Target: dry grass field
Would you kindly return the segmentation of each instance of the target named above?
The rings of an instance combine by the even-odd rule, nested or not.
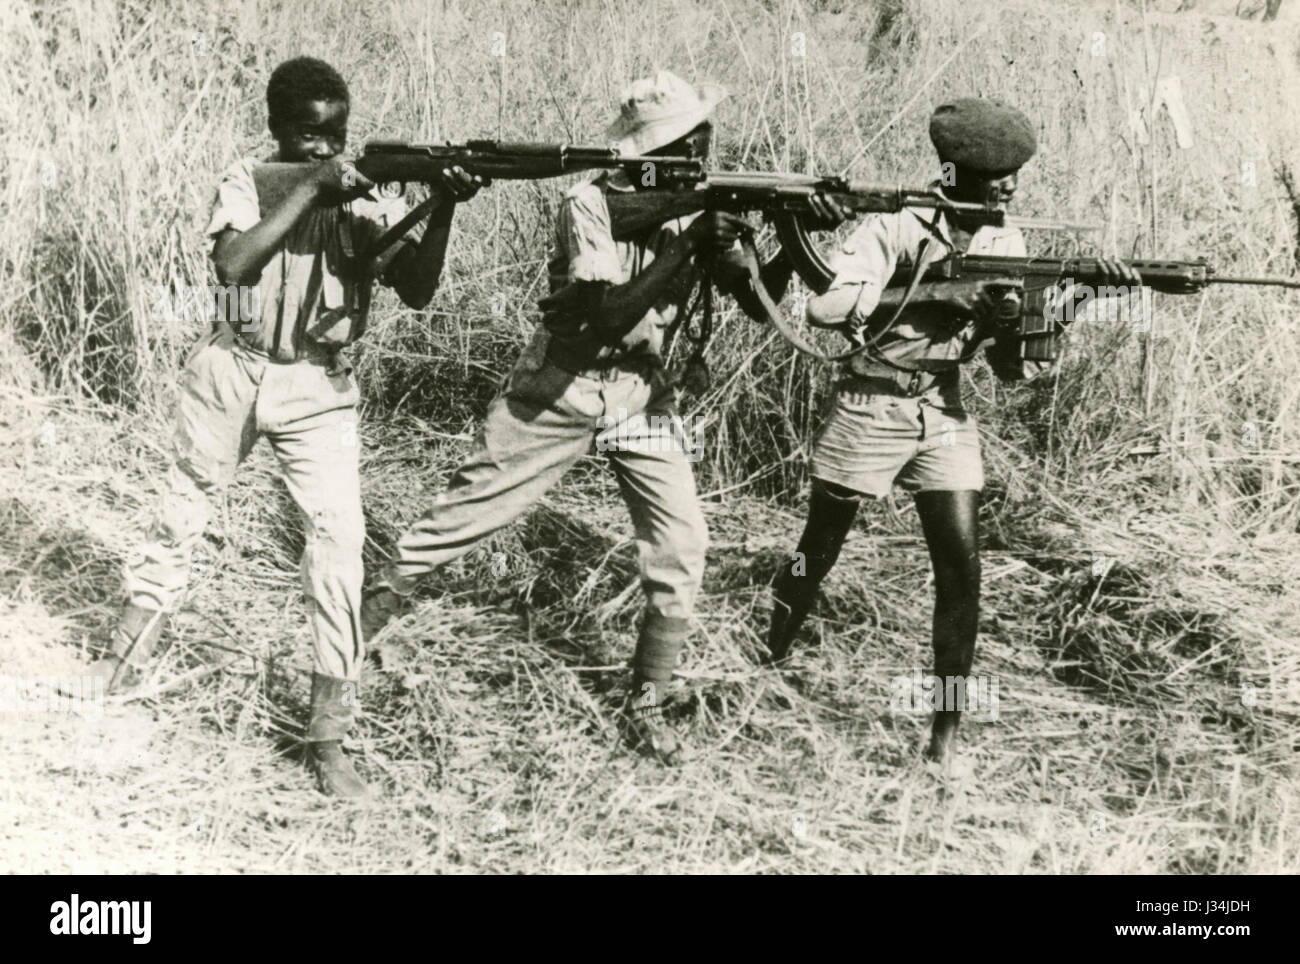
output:
[[[771,575],[801,531],[808,451],[831,376],[726,306],[710,354],[714,386],[688,405],[709,421],[699,479],[712,536],[709,573],[670,712],[698,749],[689,767],[668,772],[621,749],[613,727],[641,604],[630,527],[610,474],[593,455],[525,519],[447,570],[394,633],[391,658],[366,678],[354,750],[381,799],[355,808],[318,797],[300,760],[311,658],[296,569],[303,537],[268,450],[258,448],[224,498],[200,550],[191,590],[143,698],[82,714],[0,711],[0,870],[12,872],[460,872],[1281,873],[1300,868],[1300,605],[1300,346],[1296,292],[1222,287],[1182,298],[1156,296],[1150,326],[1106,319],[1077,324],[1059,375],[1009,389],[973,365],[965,390],[982,423],[986,455],[984,602],[975,672],[999,680],[999,718],[962,727],[967,778],[941,783],[917,760],[927,718],[891,709],[889,680],[928,666],[929,566],[912,505],[901,496],[863,513],[790,671],[778,676],[754,665]],[[664,67],[732,89],[719,114],[719,166],[831,171],[919,185],[933,175],[924,121],[950,95],[999,96],[1039,122],[1042,150],[1022,174],[1018,210],[1103,223],[1085,238],[1031,236],[1036,253],[1095,247],[1120,256],[1207,257],[1224,273],[1289,275],[1300,269],[1300,26],[1292,9],[1272,24],[1220,15],[1234,3],[749,0],[353,4],[332,0],[173,0],[164,3],[18,0],[2,7],[0,212],[0,676],[75,674],[117,607],[120,566],[147,520],[168,460],[169,416],[179,364],[206,323],[167,302],[208,280],[200,229],[216,173],[238,155],[268,150],[262,90],[276,62],[306,52],[334,62],[353,86],[352,138],[595,140],[625,80]],[[448,269],[430,312],[412,312],[383,292],[359,353],[368,568],[444,483],[534,320],[560,182],[496,184],[459,213]],[[1192,142],[1183,147],[1156,90],[1180,89]]]

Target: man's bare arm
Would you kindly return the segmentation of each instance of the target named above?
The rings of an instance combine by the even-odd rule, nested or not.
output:
[[[407,307],[422,309],[429,304],[438,287],[444,266],[451,226],[456,204],[471,199],[485,183],[481,177],[470,175],[457,166],[443,171],[442,183],[432,189],[442,198],[433,209],[425,234],[418,245],[403,245],[386,270],[383,281],[392,286]]]
[[[283,199],[260,221],[246,232],[228,229],[220,235],[214,247],[212,259],[221,284],[254,284],[259,280],[261,272],[288,233],[303,215],[331,192],[343,197],[363,191],[374,185],[345,162],[337,158],[317,164],[300,179]]]
[[[444,264],[455,204],[445,199],[433,212],[419,245],[403,244],[385,272],[383,280],[396,291],[404,304],[417,310],[425,308],[430,302],[439,285]]]

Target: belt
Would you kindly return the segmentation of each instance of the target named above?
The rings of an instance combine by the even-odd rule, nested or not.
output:
[[[331,348],[309,343],[300,346],[295,352],[295,357],[291,359],[279,358],[256,346],[238,328],[227,324],[237,345],[246,351],[265,359],[273,364],[294,364],[304,362],[321,365],[328,368],[328,374],[333,375],[352,370],[352,365],[343,352],[345,346]]]
[[[867,391],[876,394],[885,394],[906,397],[915,397],[925,394],[937,386],[946,387],[956,386],[959,368],[955,367],[940,371],[922,371],[900,370],[870,359],[860,359],[853,368],[851,374],[846,376],[843,383],[867,383]]]

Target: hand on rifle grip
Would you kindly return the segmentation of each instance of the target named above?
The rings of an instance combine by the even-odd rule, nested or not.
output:
[[[1023,281],[1017,278],[1005,277],[972,281],[940,282],[935,286],[942,291],[941,298],[960,317],[972,318],[983,323],[998,323],[1009,322],[1018,317],[1023,300]]]
[[[1005,278],[986,281],[981,284],[979,297],[980,301],[982,318],[998,325],[1013,324],[1018,321],[1022,307],[1024,290],[1021,279]]]
[[[695,253],[706,259],[714,255],[722,254],[735,246],[736,241],[741,237],[752,233],[752,229],[744,219],[736,215],[724,211],[713,210],[704,212],[691,223],[683,235],[691,242]]]
[[[375,187],[375,183],[363,174],[350,159],[335,157],[315,163],[310,174],[310,180],[315,187],[321,200],[328,204],[339,203],[362,196]]]

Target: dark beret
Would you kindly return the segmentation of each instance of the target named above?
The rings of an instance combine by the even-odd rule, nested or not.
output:
[[[965,98],[942,104],[933,113],[930,123],[930,136],[941,161],[947,161],[977,173],[1004,176],[1018,170],[1033,156],[1037,147],[1036,135],[1029,119],[1019,110],[997,101],[972,98]]]

